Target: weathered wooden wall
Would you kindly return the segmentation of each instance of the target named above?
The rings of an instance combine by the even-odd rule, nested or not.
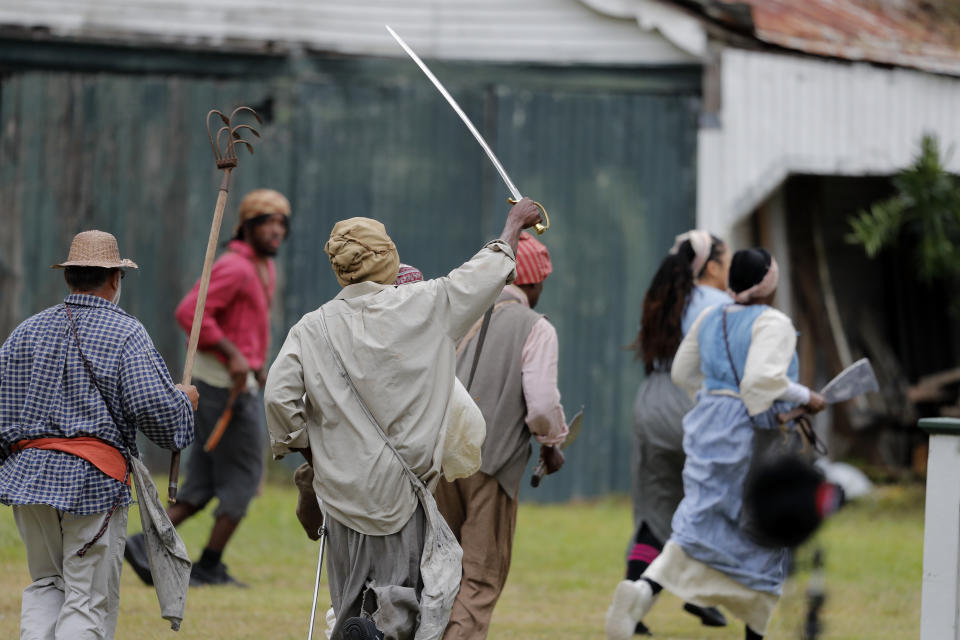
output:
[[[951,107],[960,99],[960,78],[918,71],[788,55],[728,48],[721,54],[719,77],[721,95],[718,127],[704,127],[699,135],[698,220],[701,225],[727,237],[734,225],[744,220],[792,174],[848,176],[892,175],[910,164],[923,134],[936,135],[945,149],[960,139],[960,124]],[[947,156],[946,168],[954,172],[960,171],[960,155]]]
[[[507,209],[507,192],[466,130],[415,67],[403,61],[322,58],[229,60],[148,51],[76,48],[39,52],[0,42],[0,64],[8,66],[0,84],[0,334],[6,335],[21,319],[63,298],[62,279],[48,267],[63,258],[74,232],[97,227],[117,234],[122,252],[140,263],[140,274],[125,280],[123,305],[142,320],[175,375],[182,365],[184,337],[172,320],[173,306],[198,277],[218,180],[202,124],[207,109],[244,103],[262,107],[268,119],[255,156],[241,158],[222,235],[226,239],[238,199],[249,189],[267,185],[288,193],[293,205],[292,234],[280,257],[282,283],[274,320],[274,351],[290,325],[338,291],[322,247],[334,221],[362,214],[383,220],[405,260],[434,278],[460,263],[498,232]],[[696,122],[700,71],[496,66],[436,62],[435,69],[490,141],[519,186],[548,205],[555,225],[543,238],[553,254],[554,268],[539,308],[557,325],[561,347],[560,387],[569,414],[586,404],[585,429],[564,472],[525,496],[554,499],[628,489],[632,402],[641,373],[622,346],[633,339],[645,286],[675,234],[693,225],[695,207]]]

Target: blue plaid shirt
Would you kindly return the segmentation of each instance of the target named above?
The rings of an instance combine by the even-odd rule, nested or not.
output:
[[[0,348],[0,456],[6,456],[0,467],[0,501],[4,504],[43,504],[81,516],[108,511],[119,498],[124,506],[132,503],[129,487],[113,479],[83,459],[64,452],[29,448],[10,456],[11,445],[24,438],[94,436],[136,456],[136,429],[163,448],[182,449],[194,438],[194,414],[186,394],[176,388],[165,365],[140,321],[110,302],[92,295],[71,294],[60,304],[29,318],[17,327]],[[69,303],[84,354],[91,363],[107,403],[93,383],[82,361],[64,305]],[[111,411],[122,424],[114,424]]]

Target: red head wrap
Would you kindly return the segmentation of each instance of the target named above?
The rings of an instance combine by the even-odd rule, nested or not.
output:
[[[398,275],[394,285],[401,285],[416,282],[423,281],[423,275],[421,271],[415,267],[401,263],[399,267]]]
[[[532,284],[544,281],[552,271],[552,266],[548,249],[530,234],[526,232],[522,232],[519,238],[518,249],[516,253],[516,265],[517,277],[513,284],[519,285]]]

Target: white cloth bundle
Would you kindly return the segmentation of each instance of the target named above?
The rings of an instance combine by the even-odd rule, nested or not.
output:
[[[477,472],[481,465],[481,450],[486,434],[486,425],[482,413],[459,379],[455,379],[451,394],[449,423],[444,438],[441,467],[445,478],[449,481],[470,476]]]

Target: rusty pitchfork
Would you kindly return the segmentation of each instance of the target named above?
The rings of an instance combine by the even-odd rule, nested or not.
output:
[[[210,276],[229,188],[231,171],[238,166],[237,145],[244,145],[252,156],[254,150],[252,144],[243,138],[241,132],[246,130],[256,137],[260,137],[259,132],[249,124],[234,124],[235,119],[242,114],[248,114],[262,125],[262,119],[254,110],[246,106],[240,106],[233,110],[228,116],[216,109],[209,111],[206,118],[207,133],[218,169],[223,171],[206,251],[195,310],[187,350],[182,380],[182,384],[189,385],[192,379],[192,372],[198,344],[200,327],[204,311]],[[176,503],[179,475],[180,451],[175,451],[171,457],[168,491],[168,501],[171,505]],[[213,132],[210,120],[215,117],[223,124]],[[214,127],[218,121],[214,119]]]

